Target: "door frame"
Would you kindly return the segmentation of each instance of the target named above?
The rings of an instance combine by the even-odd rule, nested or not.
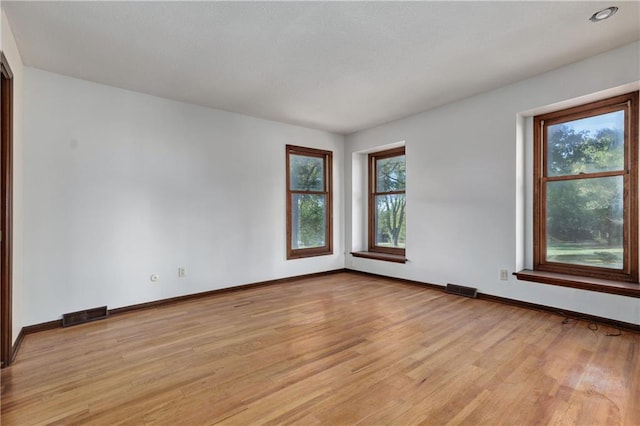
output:
[[[0,176],[0,229],[2,233],[2,238],[0,244],[0,323],[0,360],[2,368],[9,366],[13,360],[12,317],[12,223],[13,197],[12,190],[13,160],[12,156],[13,146],[13,74],[4,53],[0,52],[1,87],[0,92],[0,131],[1,135],[0,152],[1,171]]]

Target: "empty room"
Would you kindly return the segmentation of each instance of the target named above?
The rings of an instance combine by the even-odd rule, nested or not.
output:
[[[6,425],[202,425],[206,424],[393,425],[483,424],[640,425],[639,93],[640,87],[640,1],[494,1],[328,2],[7,1],[1,1],[0,292],[1,424]]]

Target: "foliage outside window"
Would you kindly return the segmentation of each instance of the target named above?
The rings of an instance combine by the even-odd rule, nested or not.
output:
[[[406,196],[405,192],[406,178],[405,147],[369,154],[369,251],[401,255],[405,256],[406,228]]]
[[[631,282],[638,282],[637,187],[638,92],[534,117],[534,269],[544,271]]]
[[[286,149],[287,177],[287,259],[332,254],[332,162],[332,153],[328,151],[287,145]]]

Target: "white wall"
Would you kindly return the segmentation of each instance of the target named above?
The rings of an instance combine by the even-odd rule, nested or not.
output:
[[[358,270],[439,284],[454,283],[478,287],[481,292],[640,324],[640,299],[518,281],[511,275],[509,281],[498,281],[498,269],[513,271],[527,263],[525,209],[526,148],[523,117],[537,113],[556,103],[638,87],[639,44],[635,43],[531,79],[347,137],[344,145],[342,136],[190,105],[83,81],[26,67],[24,153],[24,308],[16,327],[58,319],[62,313],[106,304],[111,308],[247,283],[347,267]],[[334,150],[334,256],[286,261],[284,160],[286,143]],[[407,153],[407,265],[346,257],[344,251],[361,249],[365,241],[363,210],[352,206],[363,202],[361,154],[373,148],[405,141]],[[187,278],[177,278],[177,267],[187,267]],[[161,275],[157,284],[148,281],[152,272]]]
[[[14,342],[24,324],[23,319],[23,232],[24,228],[23,221],[23,101],[24,69],[22,60],[4,10],[1,10],[1,35],[0,39],[1,49],[4,53],[13,74],[13,213],[13,241],[12,254],[13,258],[12,271],[13,282],[12,295],[12,337]]]
[[[525,164],[524,116],[540,112],[552,104],[596,94],[600,96],[637,89],[640,72],[639,43],[626,46],[527,80],[375,128],[355,133],[346,138],[345,159],[346,208],[345,245],[348,251],[361,249],[363,230],[361,189],[351,192],[352,183],[357,189],[361,187],[359,153],[379,146],[405,140],[407,157],[407,265],[346,256],[346,266],[352,269],[443,285],[452,283],[476,287],[484,293],[640,324],[640,299],[520,281],[511,275],[508,281],[499,281],[499,269],[508,269],[510,273],[527,263],[525,212],[525,175],[530,173]]]
[[[160,299],[272,279],[344,268],[343,136],[195,106],[83,81],[27,67],[25,91],[25,294],[24,323],[29,325],[57,319],[64,313],[104,305],[113,308]],[[292,144],[330,150],[334,152],[334,255],[286,261],[285,144]],[[178,278],[177,267],[185,266],[187,278]],[[154,284],[149,279],[154,272],[161,278]]]

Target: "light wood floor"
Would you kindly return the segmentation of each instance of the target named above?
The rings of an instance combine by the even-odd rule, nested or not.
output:
[[[468,299],[429,289],[358,274],[343,273],[243,291],[115,316],[103,321],[27,335],[14,365],[2,371],[2,425],[57,424],[159,424],[178,425],[223,424],[236,425],[269,424],[331,425],[426,424],[567,424],[627,425],[640,424],[640,335],[631,333],[611,338],[603,333],[617,331],[606,326],[592,332],[584,321],[563,324],[560,316],[485,301]]]

